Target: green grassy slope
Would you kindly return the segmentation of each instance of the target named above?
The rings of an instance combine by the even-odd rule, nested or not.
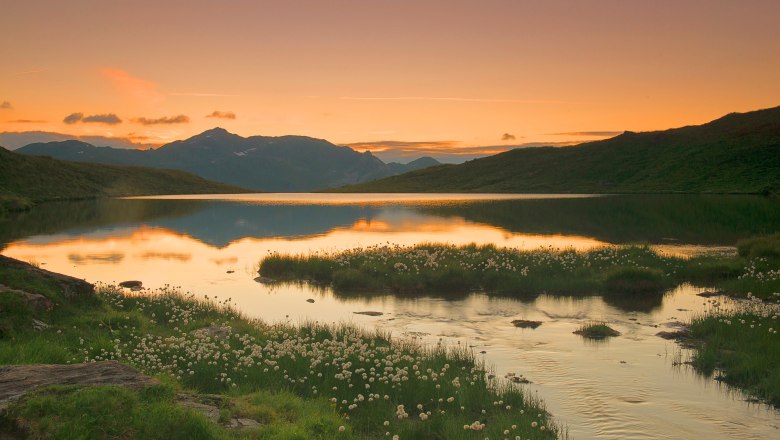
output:
[[[102,165],[61,161],[45,157],[25,156],[0,148],[0,210],[20,208],[44,201],[103,197],[166,194],[225,193],[248,192],[244,189],[207,180],[185,172],[124,166]]]
[[[518,149],[457,165],[438,166],[371,182],[338,189],[345,192],[516,192],[539,193],[617,193],[684,192],[748,193],[777,192],[780,188],[780,107],[740,114],[734,113],[706,124],[655,132],[636,133],[628,132],[613,138],[565,148],[546,147]]]

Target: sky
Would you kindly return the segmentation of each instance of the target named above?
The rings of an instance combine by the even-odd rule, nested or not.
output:
[[[239,135],[307,135],[404,162],[428,154],[451,162],[526,145],[564,145],[613,136],[625,130],[644,131],[704,123],[728,113],[780,106],[780,39],[777,35],[780,0],[540,1],[508,0],[216,1],[72,1],[0,0],[0,133],[40,132],[24,139],[66,134],[117,146],[157,146],[219,126]]]

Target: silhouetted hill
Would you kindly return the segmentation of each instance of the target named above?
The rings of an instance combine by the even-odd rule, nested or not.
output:
[[[18,153],[50,156],[58,159],[107,164],[117,164],[176,169],[187,171],[208,179],[263,191],[308,191],[368,181],[414,170],[426,165],[439,164],[431,158],[405,165],[398,164],[388,165],[369,153],[359,153],[348,147],[338,146],[324,140],[301,136],[286,136],[276,137],[254,136],[246,138],[228,132],[221,128],[215,128],[185,140],[172,142],[155,150],[133,150],[98,147],[79,141],[68,141],[31,144],[19,149]]]
[[[662,131],[638,133],[626,132],[614,138],[567,147],[545,147],[518,149],[456,165],[442,165],[359,185],[338,189],[345,192],[430,192],[599,193],[672,192],[775,193],[780,191],[780,107],[739,114],[733,113],[706,124]]]
[[[209,181],[197,176],[177,170],[164,170],[136,167],[79,163],[58,160],[47,157],[28,156],[14,153],[0,147],[0,208],[23,208],[37,202],[68,199],[81,199],[108,196],[127,196],[165,194],[230,193],[247,192],[246,189]],[[81,148],[83,143],[76,141],[66,141],[65,148]]]

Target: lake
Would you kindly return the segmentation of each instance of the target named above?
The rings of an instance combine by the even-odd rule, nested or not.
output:
[[[768,438],[780,436],[780,413],[764,405],[747,402],[743,395],[678,363],[690,355],[676,344],[654,336],[658,331],[672,329],[709,307],[710,301],[696,295],[706,289],[684,284],[649,302],[635,303],[597,296],[552,296],[543,294],[524,299],[492,297],[476,292],[453,299],[378,294],[345,295],[320,287],[303,284],[263,284],[256,282],[258,262],[269,253],[307,253],[340,250],[386,243],[408,245],[424,242],[475,243],[527,249],[545,247],[585,249],[612,244],[646,243],[663,252],[679,255],[734,252],[734,243],[741,238],[780,230],[780,200],[760,197],[660,195],[626,196],[551,195],[246,194],[221,196],[176,196],[51,203],[0,220],[1,254],[36,263],[46,269],[108,284],[137,279],[150,289],[172,285],[199,295],[228,299],[248,315],[268,321],[350,322],[361,327],[386,329],[398,337],[418,338],[425,343],[469,344],[501,376],[516,372],[531,381],[527,390],[538,395],[573,438]],[[606,342],[589,342],[571,333],[585,321],[604,320],[623,334]],[[515,328],[510,321],[523,318],[544,321],[536,330]],[[380,312],[379,317],[354,313],[364,311]]]

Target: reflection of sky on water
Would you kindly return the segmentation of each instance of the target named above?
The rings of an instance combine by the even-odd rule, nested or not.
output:
[[[331,251],[387,243],[409,245],[421,242],[484,243],[528,249],[546,246],[588,249],[607,242],[563,229],[537,233],[521,232],[514,222],[494,226],[480,218],[482,208],[460,217],[456,208],[426,210],[400,204],[338,205],[274,205],[188,201],[172,216],[161,201],[121,201],[96,208],[97,217],[59,227],[38,226],[45,233],[14,240],[1,252],[5,255],[42,264],[46,269],[97,281],[114,283],[135,278],[151,289],[171,284],[196,294],[229,299],[249,316],[271,321],[300,321],[349,322],[369,328],[377,328],[432,344],[442,338],[449,344],[471,344],[502,375],[511,372],[524,375],[534,383],[528,389],[543,398],[553,414],[566,423],[573,438],[769,438],[776,435],[780,420],[778,413],[759,405],[746,405],[739,394],[725,392],[715,381],[699,377],[686,367],[671,366],[679,347],[654,335],[707,308],[707,301],[695,295],[698,290],[688,285],[640,303],[607,297],[557,297],[540,295],[519,299],[470,294],[450,301],[441,298],[335,294],[329,289],[300,284],[266,285],[253,281],[260,258],[273,252],[300,253]],[[604,320],[624,335],[601,343],[588,342],[571,333],[588,320]],[[682,242],[662,248],[666,252],[683,254],[713,247]],[[536,330],[518,329],[510,324],[513,319],[541,320],[544,324]],[[377,317],[354,314],[363,311],[383,312]],[[122,206],[132,208],[132,214],[121,215]]]

